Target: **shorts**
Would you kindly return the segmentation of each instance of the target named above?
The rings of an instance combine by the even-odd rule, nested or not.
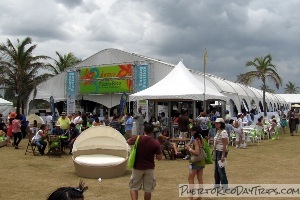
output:
[[[240,137],[242,141],[245,141],[245,134],[242,130],[241,132],[235,132],[236,136],[236,141],[238,142],[240,139]]]
[[[134,190],[136,191],[141,190],[141,189],[143,185],[143,188],[144,192],[148,192],[149,193],[153,192],[156,185],[156,179],[154,175],[154,169],[143,170],[139,170],[133,169],[129,184],[130,190]]]
[[[200,170],[204,169],[204,166],[198,166],[194,164],[190,164],[189,167],[190,170]]]

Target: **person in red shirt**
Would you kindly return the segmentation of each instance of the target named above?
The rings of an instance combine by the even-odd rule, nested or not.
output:
[[[19,149],[18,144],[19,146],[19,144],[22,139],[21,124],[21,116],[19,115],[18,114],[12,122],[12,133],[14,137],[14,143],[15,149]]]
[[[162,153],[160,145],[158,141],[153,138],[154,126],[153,124],[144,124],[144,135],[140,136],[137,146],[136,153],[135,163],[133,168],[131,177],[130,182],[130,192],[132,200],[138,200],[138,191],[143,187],[144,193],[145,191],[144,198],[146,200],[151,200],[151,192],[153,191],[156,184],[156,180],[154,174],[155,163],[154,162],[154,156],[158,161],[162,159]],[[137,136],[133,136],[133,137],[126,141],[130,145],[134,145],[136,140]]]

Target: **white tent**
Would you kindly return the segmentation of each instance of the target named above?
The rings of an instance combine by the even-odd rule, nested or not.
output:
[[[13,103],[1,98],[0,99],[0,113],[4,115],[2,116],[8,116],[8,114],[12,111],[13,107]]]
[[[142,100],[147,99],[151,99],[180,100],[204,100],[204,85],[199,80],[195,78],[191,72],[186,68],[182,62],[179,62],[171,72],[164,78],[153,86],[129,96],[130,101]],[[218,91],[206,86],[206,90],[205,94],[207,99],[226,100],[226,97]]]

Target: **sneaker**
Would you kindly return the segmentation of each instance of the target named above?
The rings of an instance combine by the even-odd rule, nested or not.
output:
[[[240,146],[242,147],[240,148],[246,149],[246,145],[245,144]]]
[[[239,146],[237,144],[235,148],[239,148]]]
[[[188,155],[187,155],[183,158],[183,160],[187,160],[191,157]]]
[[[17,146],[15,146],[15,149],[19,149],[19,147]]]

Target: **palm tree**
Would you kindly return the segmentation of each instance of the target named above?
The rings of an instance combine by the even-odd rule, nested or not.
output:
[[[285,93],[288,94],[295,94],[299,93],[299,90],[300,88],[295,86],[295,83],[290,82],[289,81],[287,85],[286,83],[286,88],[284,90]]]
[[[275,93],[275,90],[270,88],[267,84],[266,87],[266,92],[271,93]],[[263,86],[260,86],[260,89],[263,90]]]
[[[253,81],[253,77],[249,77],[244,75],[245,74],[241,74],[237,75],[237,81],[235,82],[243,84],[247,86],[250,86]]]
[[[20,106],[22,106],[22,113],[24,113],[24,106],[29,96],[30,92],[34,89],[36,85],[44,81],[49,77],[53,75],[45,73],[43,74],[38,70],[42,69],[47,69],[49,65],[43,61],[49,59],[49,57],[43,55],[35,56],[33,53],[37,46],[36,44],[32,45],[32,39],[29,37],[27,37],[22,41],[17,40],[17,44],[15,47],[9,39],[7,39],[6,43],[0,44],[0,51],[2,58],[0,61],[0,81],[4,84],[14,92],[17,99],[17,113],[20,113]]]
[[[59,74],[78,63],[81,62],[81,59],[77,58],[73,53],[69,53],[64,55],[62,55],[56,51],[57,57],[58,55],[58,60],[54,60],[55,66],[51,65],[51,71],[53,71],[55,75]]]
[[[265,99],[265,95],[267,87],[266,83],[267,79],[271,80],[275,83],[277,90],[281,84],[282,86],[282,80],[278,73],[274,64],[272,64],[272,57],[269,53],[267,56],[263,57],[256,57],[253,61],[249,61],[246,63],[246,67],[255,67],[256,70],[247,72],[243,74],[242,73],[242,77],[248,77],[248,79],[252,80],[256,79],[260,79],[262,82],[263,98],[263,102],[264,116],[267,116],[267,112],[266,107],[267,107]]]

